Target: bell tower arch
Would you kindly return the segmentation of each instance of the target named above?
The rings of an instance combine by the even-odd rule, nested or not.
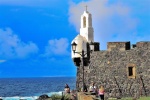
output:
[[[88,42],[94,41],[94,33],[92,25],[92,16],[87,10],[87,5],[86,7],[85,5],[86,9],[82,15],[81,16],[81,21],[80,34],[81,36],[85,37]]]
[[[84,15],[83,20],[83,28],[87,27],[86,26],[86,17]]]

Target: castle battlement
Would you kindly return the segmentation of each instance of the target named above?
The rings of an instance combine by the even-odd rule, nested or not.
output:
[[[130,50],[132,48],[150,48],[150,41],[145,41],[137,42],[137,43],[132,45],[132,46],[131,48],[130,41],[126,41],[128,42],[108,42],[107,45],[107,49],[108,51],[117,50],[121,51]]]
[[[140,41],[142,42],[137,42],[136,45],[137,48],[150,48],[150,41]]]
[[[108,42],[107,45],[107,50],[109,51],[114,50],[118,50],[122,51],[126,50],[130,50],[130,41],[126,41],[128,42]]]

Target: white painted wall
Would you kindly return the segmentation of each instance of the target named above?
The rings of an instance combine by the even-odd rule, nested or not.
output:
[[[72,42],[71,45],[74,41],[77,45],[76,50],[76,52],[82,52],[83,49],[86,53],[87,50],[87,47],[86,46],[87,42],[92,42],[90,41],[94,42],[94,36],[92,24],[92,16],[88,11],[84,11],[84,12],[81,16],[81,23],[80,34],[78,34]],[[71,52],[72,58],[77,58],[82,56],[76,53],[74,54],[72,50],[72,49],[71,47]],[[86,27],[84,27],[84,23],[83,20],[84,22],[83,18],[86,17]]]
[[[84,11],[83,15],[81,15],[81,22],[80,35],[86,38],[88,42],[92,42],[90,41],[94,42],[94,37],[93,33],[94,31],[92,25],[92,16],[88,11]],[[84,23],[83,18],[86,17],[86,27],[82,27],[84,26]]]
[[[71,44],[74,42],[77,44],[76,51],[77,52],[82,52],[82,48],[84,51],[87,51],[86,45],[87,41],[86,39],[79,34],[80,35],[76,35],[78,36],[73,40]],[[82,56],[76,53],[74,54],[72,50],[72,46],[71,48],[72,54],[72,58],[77,58]],[[85,57],[86,57],[86,56],[85,55]]]

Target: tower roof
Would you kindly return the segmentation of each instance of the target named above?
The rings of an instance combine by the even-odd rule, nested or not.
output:
[[[82,36],[79,34],[73,39],[72,43],[78,41],[82,41],[87,42],[86,38]]]

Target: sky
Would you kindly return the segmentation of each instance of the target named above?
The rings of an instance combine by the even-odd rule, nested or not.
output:
[[[76,67],[73,62],[71,58],[71,41],[79,34],[80,26],[80,17],[83,13],[85,9],[85,5],[89,6],[87,7],[88,11],[92,14],[92,18],[94,31],[94,38],[95,42],[100,42],[100,50],[107,50],[107,42],[120,41],[130,41],[132,45],[140,41],[150,41],[150,0],[0,0],[0,78],[17,77],[65,77],[69,77],[76,76]]]

